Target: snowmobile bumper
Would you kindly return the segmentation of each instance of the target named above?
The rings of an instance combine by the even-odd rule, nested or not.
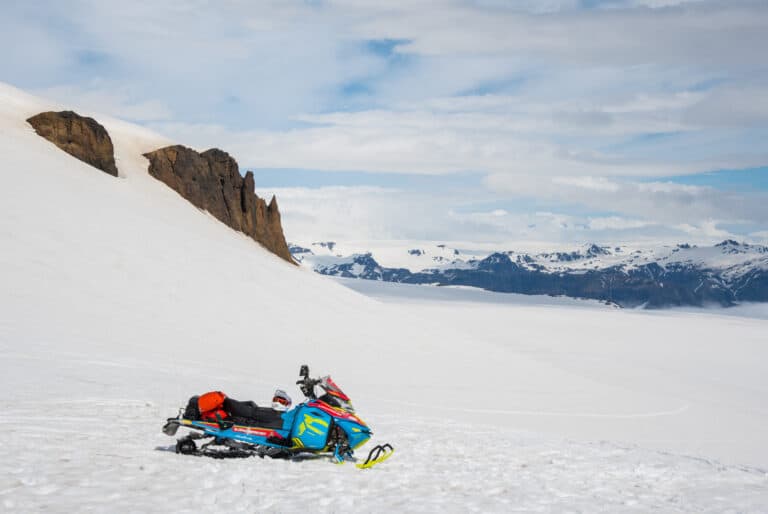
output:
[[[163,433],[169,436],[174,436],[176,433],[180,425],[178,418],[168,418],[166,423],[162,429]]]

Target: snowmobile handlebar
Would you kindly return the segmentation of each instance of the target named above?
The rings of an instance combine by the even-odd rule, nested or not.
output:
[[[322,379],[313,379],[309,377],[309,369],[307,365],[302,365],[300,369],[300,375],[302,378],[296,382],[303,394],[308,398],[313,399],[317,399],[314,391],[314,387],[322,382]]]
[[[312,379],[307,377],[297,381],[296,384],[299,385],[300,389],[304,395],[306,397],[310,399],[317,399],[314,390],[315,386],[323,382],[319,379]]]

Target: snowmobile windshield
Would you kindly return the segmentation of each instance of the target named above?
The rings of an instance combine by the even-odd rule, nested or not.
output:
[[[352,401],[331,378],[330,376],[322,377],[320,385],[327,393],[341,400],[348,401]]]
[[[351,400],[331,378],[330,376],[321,377],[321,381],[320,385],[331,399],[341,407],[347,410],[354,412],[352,405]]]

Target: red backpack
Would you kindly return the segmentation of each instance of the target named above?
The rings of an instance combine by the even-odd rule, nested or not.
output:
[[[227,413],[223,408],[224,401],[227,398],[225,394],[219,391],[212,391],[201,395],[198,399],[198,406],[201,419],[215,421],[217,418],[217,414],[222,420],[228,417]]]

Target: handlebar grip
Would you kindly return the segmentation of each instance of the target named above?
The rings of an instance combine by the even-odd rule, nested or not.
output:
[[[322,379],[312,379],[308,377],[300,380],[296,381],[296,385],[308,387],[313,387],[318,385],[322,383]]]

